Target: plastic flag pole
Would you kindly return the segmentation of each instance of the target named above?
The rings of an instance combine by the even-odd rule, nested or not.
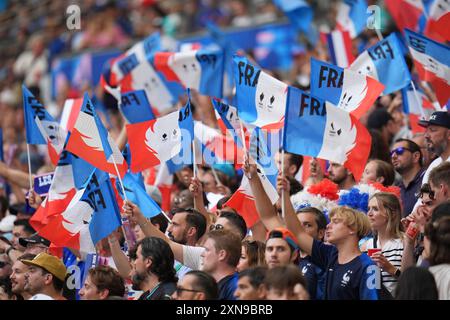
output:
[[[284,190],[282,190],[281,199],[282,203],[281,204],[281,210],[282,218],[284,221],[285,217],[285,194]],[[284,180],[284,161],[285,151],[286,150],[282,149],[281,158],[281,175]]]
[[[245,135],[241,119],[239,122],[240,124],[240,130],[241,136],[244,152],[245,155],[247,155],[248,159],[250,156],[247,149],[246,144]],[[249,173],[248,178],[251,179],[251,173]],[[249,161],[249,159],[247,160]]]
[[[121,227],[126,241],[128,246],[128,250],[127,251],[134,247],[135,243],[135,239],[133,231],[131,228],[130,222],[126,216],[121,215],[122,226]],[[122,191],[124,198],[126,202],[128,201],[123,183],[122,179],[119,172],[115,159],[113,154],[112,159]]]
[[[420,98],[416,89],[414,82],[411,79],[411,84],[413,89],[414,95],[416,99],[420,109],[421,116],[425,121],[425,115]]]
[[[30,151],[29,145],[27,142],[27,151],[28,165],[29,175],[29,179],[30,191],[32,188],[32,173],[31,168]]]

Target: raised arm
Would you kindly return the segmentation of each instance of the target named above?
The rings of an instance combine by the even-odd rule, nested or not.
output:
[[[256,208],[260,216],[262,222],[267,229],[271,230],[285,225],[278,215],[274,207],[264,189],[261,181],[257,173],[255,164],[251,164],[247,161],[246,161],[243,168],[245,173],[249,179],[250,186],[254,197]]]
[[[207,230],[209,230],[209,226],[210,226],[212,222],[211,219],[210,214],[206,209],[204,204],[202,183],[196,177],[192,177],[191,182],[189,186],[189,191],[193,194],[194,200],[194,209],[201,213],[205,218],[207,222]]]
[[[121,250],[120,244],[116,237],[114,233],[111,233],[108,237],[108,241],[111,251],[112,257],[119,273],[124,279],[129,278],[129,276],[131,269],[131,265],[129,260],[125,253]]]
[[[0,161],[0,176],[4,177],[6,180],[12,184],[19,186],[19,187],[28,189],[30,187],[29,182],[29,174],[17,169],[10,168],[2,161]]]
[[[183,247],[182,245],[170,240],[166,235],[157,228],[148,220],[145,217],[140,210],[136,205],[129,201],[125,201],[123,209],[125,213],[131,221],[138,223],[146,237],[155,237],[160,238],[167,242],[170,246],[173,252],[175,259],[182,263],[183,263]]]
[[[297,216],[291,202],[290,197],[290,186],[289,182],[287,178],[280,175],[277,180],[277,188],[280,193],[284,193],[284,206],[285,212],[284,212],[286,224],[288,229],[292,231],[296,236],[300,246],[300,249],[306,254],[310,255],[312,251],[313,239],[310,235],[306,233]]]
[[[126,126],[124,125],[119,135],[116,140],[116,143],[120,151],[124,149],[127,142],[127,137]]]

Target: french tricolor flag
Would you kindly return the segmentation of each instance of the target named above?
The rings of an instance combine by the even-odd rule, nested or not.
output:
[[[430,82],[434,89],[438,100],[441,106],[447,104],[450,97],[450,47],[444,44],[432,40],[414,32],[406,29],[405,34],[408,45],[410,51],[419,76],[422,80]]]
[[[436,110],[433,104],[424,93],[423,93],[416,84],[417,90],[417,98],[411,85],[402,89],[402,98],[405,114],[408,114],[410,123],[411,129],[413,133],[425,132],[425,128],[418,125],[419,120],[428,120],[432,113]],[[440,108],[436,111],[442,111]]]
[[[80,190],[87,181],[95,168],[64,149],[54,172],[53,180],[46,197],[30,220],[31,225],[38,231],[43,227],[48,224],[50,218],[61,213],[66,209],[78,190]]]
[[[330,57],[332,62],[340,67],[345,68],[349,66],[355,59],[354,55],[352,53],[352,43],[350,35],[348,31],[335,30],[330,33],[326,34],[326,40],[328,45]]]
[[[275,204],[279,198],[276,188],[276,181],[279,173],[272,154],[264,136],[264,132],[261,128],[255,127],[251,134],[248,148],[251,159],[256,162],[258,175],[262,183],[264,189],[272,203]],[[226,205],[235,209],[238,213],[242,215],[245,220],[248,227],[250,227],[259,220],[254,201],[254,197],[250,187],[249,182],[246,176],[244,176],[238,189],[227,202]]]
[[[245,175],[242,179],[240,187],[238,189],[224,205],[228,206],[236,210],[244,219],[246,223],[248,228],[251,228],[255,223],[259,221],[259,216],[257,211],[253,194],[247,177]],[[272,204],[274,204],[278,201],[279,197],[278,193],[277,193],[275,184],[271,182],[267,176],[264,173],[263,169],[258,165],[258,175],[262,183],[263,187],[269,198]]]
[[[238,112],[237,108],[233,106],[223,102],[216,99],[211,99],[214,108],[218,123],[219,128],[224,135],[230,134],[232,136],[235,143],[239,148],[243,148],[242,136],[241,133],[241,120],[239,119]],[[247,130],[245,126],[242,126],[242,128],[244,131],[244,136],[246,139],[246,145],[248,145],[248,140],[249,136],[246,134]]]
[[[122,178],[128,169],[128,166],[122,154],[97,115],[93,105],[86,92],[84,99],[83,104],[76,120],[70,136],[67,142],[66,149],[81,158],[95,167],[114,175],[117,175],[116,167]]]
[[[198,49],[200,50],[195,50],[179,52],[159,52],[155,53],[153,60],[156,70],[160,71],[165,77],[167,81],[174,81],[181,84],[186,88],[194,89],[202,94],[222,98],[222,93],[224,66],[223,50]]]
[[[194,133],[196,140],[198,140],[202,148],[203,159],[207,164],[211,165],[215,163],[242,163],[244,154],[242,148],[239,149],[232,137],[230,137],[218,130],[205,125],[199,121],[194,121]]]
[[[234,74],[236,86],[236,97],[237,101],[236,105],[238,109],[239,117],[242,120],[248,125],[265,129],[279,129],[283,127],[285,106],[287,97],[287,91],[288,85],[271,76],[257,67],[252,65],[246,58],[234,55]]]
[[[391,0],[389,1],[385,1],[384,4],[386,8],[392,17],[396,24],[399,30],[402,31],[406,28],[417,30],[419,29],[420,20],[424,18],[424,1],[420,0]]]
[[[71,132],[74,126],[76,120],[81,109],[83,102],[83,98],[79,98],[77,99],[67,99],[64,104],[63,109],[63,110],[60,121],[60,126],[66,130],[66,131]]]
[[[26,133],[26,141],[30,144],[46,144],[48,148],[48,152],[51,162],[55,165],[58,163],[59,157],[63,149],[67,135],[67,131],[56,121],[52,117],[43,106],[24,85],[22,87],[24,113]]]
[[[111,66],[103,74],[103,87],[106,84],[113,87],[120,87],[120,92],[125,92],[137,90],[145,90],[150,103],[154,107],[160,112],[164,111],[171,108],[176,103],[177,99],[170,91],[167,85],[151,64],[151,58],[155,50],[160,50],[160,45],[159,34],[155,34],[150,36],[142,41],[137,43],[122,55],[110,62]]]
[[[432,2],[429,12],[428,18],[424,34],[428,37],[440,42],[445,43],[446,41],[450,41],[450,2],[447,0],[436,0]]]
[[[351,114],[321,99],[308,94],[296,88],[289,87],[289,95],[286,110],[286,118],[284,130],[283,146],[286,151],[297,154],[310,156],[335,162],[342,164],[353,173],[354,178],[358,181],[362,175],[371,147],[371,136],[365,127]]]
[[[131,171],[134,173],[139,172],[147,168],[161,164],[179,155],[182,150],[184,156],[191,153],[186,152],[191,149],[191,144],[193,137],[193,123],[192,114],[189,101],[186,106],[179,110],[159,118],[148,121],[132,124],[127,124],[126,128],[132,157],[131,162]]]
[[[388,94],[401,89],[408,85],[411,80],[411,76],[403,56],[399,41],[395,33],[390,34],[390,35],[369,48],[360,54],[357,58],[351,65],[349,69],[355,72],[372,77],[382,83],[385,87],[383,94]]]
[[[357,37],[364,29],[366,25],[368,16],[367,9],[367,4],[365,0],[342,0],[338,5],[338,10],[336,20],[336,29],[344,31],[348,31],[352,39]]]
[[[71,248],[86,253],[96,253],[95,245],[114,231],[121,225],[120,212],[114,194],[112,186],[107,173],[99,170],[95,170],[84,188],[75,192],[66,208],[59,214],[49,217],[48,223],[38,231],[41,236],[51,241],[54,245],[58,246]]]
[[[348,69],[344,69],[328,63],[311,58],[311,94],[315,96],[326,100],[346,111],[351,113],[358,119],[366,113],[384,89],[384,85],[371,77],[354,72]]]

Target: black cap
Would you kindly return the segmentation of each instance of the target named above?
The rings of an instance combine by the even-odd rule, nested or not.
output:
[[[445,127],[445,128],[450,129],[450,115],[448,111],[435,111],[430,117],[428,121],[424,120],[419,120],[418,124],[423,127],[428,127],[428,125],[433,125]]]
[[[45,246],[49,247],[50,245],[50,241],[42,237],[37,233],[34,234],[28,238],[19,238],[19,242],[21,246],[26,247],[29,243],[34,244],[42,244]]]

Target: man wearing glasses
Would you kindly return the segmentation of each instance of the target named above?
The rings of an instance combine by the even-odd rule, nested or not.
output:
[[[187,273],[183,278],[179,280],[177,285],[176,290],[172,296],[174,300],[218,300],[218,289],[217,284],[214,278],[210,275],[202,271],[194,270]]]
[[[405,217],[411,213],[417,200],[416,194],[419,190],[422,183],[422,179],[425,171],[422,168],[422,155],[420,147],[413,141],[406,139],[398,139],[395,143],[391,152],[391,161],[394,168],[401,176],[402,180],[397,182],[396,185],[401,189],[401,198],[403,206],[403,212],[402,216]]]
[[[425,138],[427,149],[437,155],[439,156],[430,164],[425,173],[422,180],[422,184],[428,183],[431,171],[442,163],[450,161],[450,114],[446,111],[435,111],[430,117],[428,121],[420,120],[418,124],[421,126],[426,128],[425,134]],[[418,199],[413,210],[414,211],[421,205],[421,201]]]

